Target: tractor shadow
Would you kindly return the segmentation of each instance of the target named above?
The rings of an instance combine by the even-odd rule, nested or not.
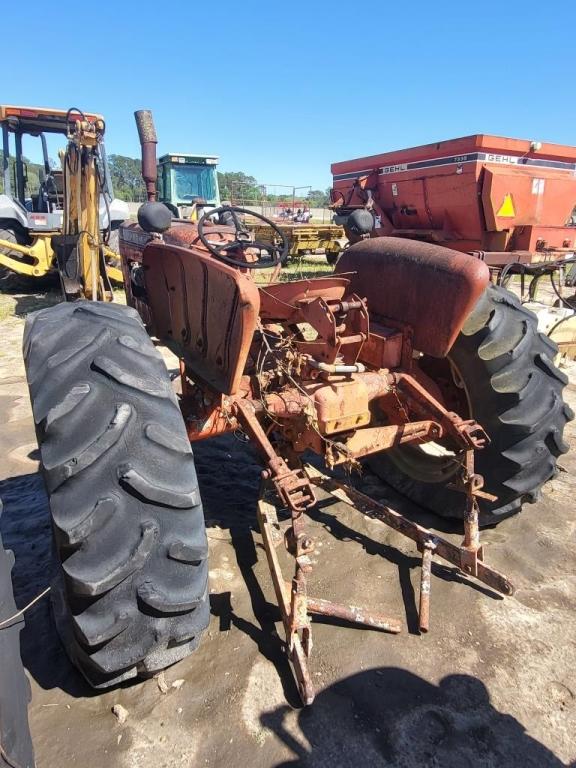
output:
[[[250,448],[242,438],[230,435],[194,445],[194,453],[207,526],[228,530],[239,570],[246,587],[255,621],[249,621],[234,612],[229,593],[211,594],[211,613],[218,618],[222,632],[233,625],[250,637],[262,655],[275,665],[282,682],[287,701],[297,707],[299,699],[277,630],[280,613],[278,607],[266,597],[257,573],[267,572],[264,550],[253,535],[258,532],[256,513],[261,469]],[[4,506],[0,527],[6,548],[14,550],[13,580],[16,604],[21,609],[50,584],[52,565],[51,523],[47,498],[39,472],[7,478],[0,482],[0,493]],[[42,689],[60,688],[75,698],[98,695],[72,666],[61,645],[47,596],[26,612],[24,629],[21,634],[21,649],[24,665]],[[354,529],[338,516],[334,499],[322,499],[311,512],[311,518],[326,528],[337,541],[359,543],[368,555],[384,558],[396,567],[403,600],[408,631],[416,634],[418,621],[416,598],[411,581],[411,572],[421,563],[414,548],[414,556],[405,554]],[[437,519],[400,497],[393,499],[394,491],[382,485],[380,496],[385,492],[388,503],[418,522],[429,525],[431,520],[444,527],[450,524]],[[468,580],[452,568],[434,565],[434,575],[440,579],[463,582],[484,593],[494,596],[492,592]],[[335,620],[328,620],[335,625],[345,625]],[[134,685],[134,681],[127,681],[124,686]]]
[[[194,444],[193,449],[207,528],[216,528],[228,531],[238,570],[245,585],[254,621],[250,621],[235,612],[230,592],[212,593],[210,597],[212,615],[218,618],[220,632],[228,632],[232,626],[247,635],[257,647],[260,654],[275,666],[287,701],[293,708],[300,705],[299,695],[284,651],[284,640],[278,635],[277,624],[281,619],[279,608],[266,597],[257,574],[258,564],[266,560],[264,549],[255,539],[254,534],[259,531],[256,516],[256,508],[260,486],[261,467],[256,460],[250,446],[242,438],[230,435]]]
[[[5,547],[14,551],[15,561],[12,573],[15,600],[18,608],[24,607],[50,584],[52,569],[52,544],[49,506],[42,478],[38,472],[9,478],[0,482],[0,496],[4,507],[0,523]],[[96,694],[71,664],[61,645],[52,613],[49,594],[25,612],[25,627],[20,635],[21,655],[25,667],[41,688],[48,690],[59,688],[75,697],[91,696]]]
[[[18,317],[25,317],[30,314],[37,311],[54,306],[62,302],[61,292],[52,291],[44,294],[37,293],[25,295],[20,295],[16,297],[14,311],[14,315]]]
[[[207,526],[229,530],[238,566],[248,592],[256,625],[234,614],[228,592],[211,596],[213,615],[219,617],[221,630],[226,631],[232,624],[250,636],[264,656],[274,664],[280,675],[288,700],[292,701],[294,688],[286,659],[283,652],[283,640],[278,636],[276,626],[280,619],[279,607],[266,598],[256,571],[259,562],[266,562],[265,550],[259,542],[256,508],[260,486],[261,467],[248,444],[241,437],[227,436],[195,444],[193,448]],[[420,567],[421,560],[414,543],[413,554],[406,554],[395,547],[367,536],[339,516],[336,499],[329,497],[320,500],[309,513],[310,519],[321,525],[338,541],[343,543],[354,542],[360,544],[366,555],[382,558],[396,567],[404,608],[406,625],[409,633],[419,635],[417,597],[412,583],[414,570]],[[443,519],[420,508],[382,482],[373,478],[369,481],[378,492],[373,495],[380,501],[391,506],[415,522],[443,533],[456,534],[461,538],[462,522]],[[433,563],[433,575],[442,581],[461,583],[486,596],[502,599],[497,593],[467,578],[452,566]],[[350,626],[335,619],[314,616],[314,622],[331,624],[335,626]],[[359,476],[351,479],[361,490],[363,478]],[[319,459],[307,457],[320,467]],[[264,564],[267,582],[267,568]]]
[[[562,768],[565,764],[545,746],[527,734],[525,727],[512,716],[500,712],[491,704],[489,692],[479,679],[465,674],[448,675],[435,685],[406,670],[395,667],[380,667],[349,676],[325,689],[317,695],[313,705],[296,713],[286,704],[259,716],[263,728],[272,733],[295,757],[276,764],[276,768],[322,768],[334,765],[344,768],[367,764],[375,768],[437,766],[448,768],[475,766],[479,768]]]
[[[62,301],[62,296],[58,276],[52,275],[36,278],[20,275],[6,271],[0,274],[0,304],[2,308],[2,315],[7,316],[11,314],[17,317],[25,317],[31,313],[54,305]]]

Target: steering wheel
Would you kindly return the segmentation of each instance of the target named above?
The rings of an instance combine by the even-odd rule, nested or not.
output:
[[[287,239],[273,222],[262,215],[243,208],[232,206],[223,206],[205,213],[198,222],[198,235],[201,242],[212,255],[231,266],[242,268],[254,269],[271,268],[285,262],[288,254],[289,244]],[[228,213],[235,230],[235,238],[232,242],[217,243],[209,240],[204,230],[204,224],[207,219],[215,215],[221,216]],[[246,214],[262,221],[271,228],[279,240],[278,244],[252,240],[250,233],[240,220],[236,214]],[[229,256],[230,251],[239,250],[244,254],[247,249],[259,249],[258,258],[254,261],[249,261]],[[263,257],[262,251],[266,251],[271,258]]]

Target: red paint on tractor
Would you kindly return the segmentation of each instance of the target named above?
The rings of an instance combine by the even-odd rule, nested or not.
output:
[[[351,280],[349,290],[367,298],[371,313],[389,324],[389,320],[408,324],[413,329],[413,345],[416,350],[435,357],[444,357],[450,349],[468,316],[489,282],[489,270],[485,263],[470,256],[432,244],[387,237],[363,240],[344,251],[335,272],[346,274]]]

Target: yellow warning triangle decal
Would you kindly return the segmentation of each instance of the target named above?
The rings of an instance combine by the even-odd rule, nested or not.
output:
[[[501,206],[496,215],[498,217],[515,218],[515,210],[511,194],[507,193]]]

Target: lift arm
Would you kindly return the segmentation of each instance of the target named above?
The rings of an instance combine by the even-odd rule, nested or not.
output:
[[[110,283],[106,271],[104,248],[99,226],[99,207],[100,193],[105,182],[100,147],[104,133],[104,121],[100,119],[89,120],[78,110],[69,110],[68,143],[62,159],[64,175],[64,210],[62,235],[52,237],[52,243],[57,256],[58,268],[66,300],[85,298],[92,300],[112,301],[113,297]]]

